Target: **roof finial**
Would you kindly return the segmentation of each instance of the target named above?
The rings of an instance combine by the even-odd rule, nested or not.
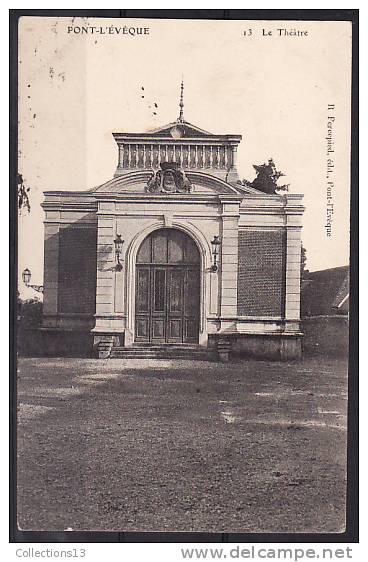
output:
[[[184,84],[183,79],[182,77],[181,86],[180,102],[179,104],[180,110],[179,117],[178,121],[182,122],[184,121],[183,114],[183,106],[184,108],[183,98]]]

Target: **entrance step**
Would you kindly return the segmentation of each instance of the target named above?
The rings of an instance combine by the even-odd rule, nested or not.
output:
[[[134,349],[136,347],[158,347],[156,346],[165,347],[174,347],[179,348],[188,347],[196,349],[206,349],[208,348],[200,347],[198,343],[192,342],[187,342],[183,343],[177,342],[164,342],[158,341],[154,342],[136,341],[133,345]]]
[[[215,350],[205,348],[201,348],[197,346],[183,344],[179,346],[174,344],[164,344],[160,345],[156,344],[144,344],[128,348],[120,347],[113,347],[110,354],[110,358],[133,359],[143,358],[152,359],[171,359],[204,360],[214,360],[217,358],[217,354]]]

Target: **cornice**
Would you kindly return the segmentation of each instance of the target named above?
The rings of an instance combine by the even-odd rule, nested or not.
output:
[[[242,139],[242,135],[215,135],[186,137],[175,139],[171,136],[155,135],[151,136],[147,134],[131,133],[112,133],[117,144],[131,143],[134,144],[181,144],[198,144],[211,145],[215,144],[224,145],[229,145],[231,144],[236,145],[240,143]]]

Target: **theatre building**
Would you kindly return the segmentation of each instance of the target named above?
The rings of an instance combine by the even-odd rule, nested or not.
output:
[[[113,133],[117,146],[117,167],[113,178],[100,186],[86,191],[46,191],[43,206],[45,214],[44,310],[42,329],[46,338],[61,342],[78,342],[100,357],[185,357],[211,357],[223,360],[236,353],[248,356],[287,358],[300,356],[301,347],[300,316],[300,268],[302,195],[268,195],[240,184],[236,166],[237,149],[242,137],[237,134],[211,134],[184,120],[181,101],[180,116],[175,122],[145,133]]]

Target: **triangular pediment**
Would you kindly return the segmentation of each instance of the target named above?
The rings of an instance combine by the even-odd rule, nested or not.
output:
[[[188,122],[187,120],[178,120],[148,131],[140,133],[134,132],[112,132],[113,136],[118,144],[122,143],[127,144],[139,142],[162,141],[171,141],[178,142],[188,139],[195,144],[195,139],[198,139],[200,145],[204,141],[216,144],[225,142],[240,143],[242,136],[235,134],[214,134]]]
[[[186,121],[178,121],[173,122],[155,129],[147,131],[147,134],[156,136],[172,136],[176,134],[178,135],[178,138],[184,138],[207,137],[211,137],[216,136],[211,133],[200,128]]]

